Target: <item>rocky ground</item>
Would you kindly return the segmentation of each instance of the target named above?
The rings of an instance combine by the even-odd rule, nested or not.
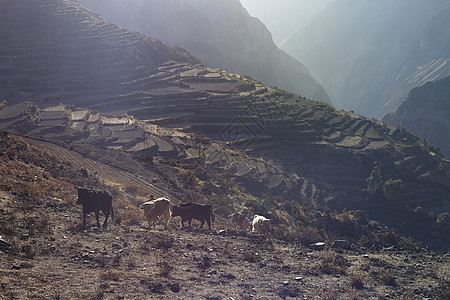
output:
[[[181,229],[177,220],[172,220],[169,230],[163,230],[163,225],[157,225],[156,230],[149,230],[145,221],[141,219],[133,225],[124,225],[123,216],[116,214],[116,222],[111,222],[107,230],[92,227],[96,220],[91,216],[87,223],[91,226],[84,230],[80,227],[81,207],[54,198],[36,202],[20,193],[0,192],[0,219],[2,226],[2,250],[0,254],[0,299],[7,299],[449,299],[450,254],[437,254],[423,250],[414,252],[385,249],[376,252],[361,248],[353,250],[332,249],[327,245],[318,248],[268,239],[246,232],[236,232],[230,229],[225,220],[219,220],[214,230]]]

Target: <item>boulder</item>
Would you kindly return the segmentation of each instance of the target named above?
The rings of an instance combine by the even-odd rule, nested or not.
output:
[[[332,244],[332,248],[339,248],[347,250],[350,250],[352,247],[350,242],[346,240],[335,240]]]

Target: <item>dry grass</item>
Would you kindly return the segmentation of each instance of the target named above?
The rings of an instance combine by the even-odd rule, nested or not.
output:
[[[159,271],[158,275],[165,277],[169,277],[170,273],[174,270],[174,267],[166,261],[162,261],[157,264]]]
[[[108,270],[106,271],[101,273],[101,279],[103,280],[107,280],[112,281],[119,282],[122,276],[120,272],[118,271],[112,270]]]
[[[144,221],[146,220],[141,209],[138,208],[133,206],[128,206],[123,213],[117,213],[116,221],[114,221],[118,224],[122,224],[126,226],[139,225]]]
[[[382,271],[380,274],[380,279],[383,284],[389,286],[395,286],[397,285],[396,276],[390,271]]]
[[[350,280],[351,287],[359,290],[365,288],[364,281],[364,276],[360,273],[355,273],[351,275]]]
[[[243,259],[246,261],[251,262],[253,263],[258,261],[260,260],[260,256],[252,252],[246,251],[245,251],[243,255]]]
[[[318,257],[320,261],[318,267],[321,272],[327,274],[346,274],[349,264],[348,260],[343,256],[332,251],[326,251],[319,253]]]

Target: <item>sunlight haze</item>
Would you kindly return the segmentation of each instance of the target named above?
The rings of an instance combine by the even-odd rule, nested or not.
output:
[[[252,16],[257,17],[262,22],[263,22],[272,34],[275,43],[279,44],[303,26],[308,23],[328,4],[336,0],[282,0],[278,1],[268,0],[240,0],[242,4]]]

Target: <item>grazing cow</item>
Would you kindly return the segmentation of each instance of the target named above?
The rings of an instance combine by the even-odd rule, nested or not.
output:
[[[114,219],[114,213],[112,203],[112,194],[108,191],[104,191],[92,189],[82,188],[78,187],[78,199],[76,203],[83,205],[83,227],[86,227],[86,214],[94,211],[97,223],[97,227],[100,227],[99,219],[99,215],[100,209],[105,216],[105,220],[103,224],[103,228],[107,228],[107,222],[110,212]]]
[[[229,215],[228,217],[233,225],[235,230],[241,229],[239,230],[245,230],[245,226],[244,224],[246,220],[245,215],[239,212],[235,212],[235,213]]]
[[[172,216],[179,216],[182,218],[181,223],[182,227],[185,227],[185,222],[187,221],[190,227],[192,219],[195,219],[201,222],[200,230],[206,221],[209,227],[209,230],[211,230],[211,223],[214,223],[215,219],[215,216],[212,211],[212,206],[210,205],[194,203],[185,203],[180,205],[174,205],[172,209]]]
[[[264,216],[256,215],[255,215],[253,220],[252,223],[252,230],[253,232],[257,232],[265,235],[270,233],[270,219],[265,218]]]
[[[166,222],[165,223],[165,228],[167,228],[171,219],[170,202],[169,198],[165,197],[162,197],[155,200],[148,201],[140,205],[140,208],[144,210],[144,214],[148,221],[149,229],[151,229],[151,224],[153,223],[154,230],[156,227],[156,223],[159,219],[161,217],[165,218]]]

